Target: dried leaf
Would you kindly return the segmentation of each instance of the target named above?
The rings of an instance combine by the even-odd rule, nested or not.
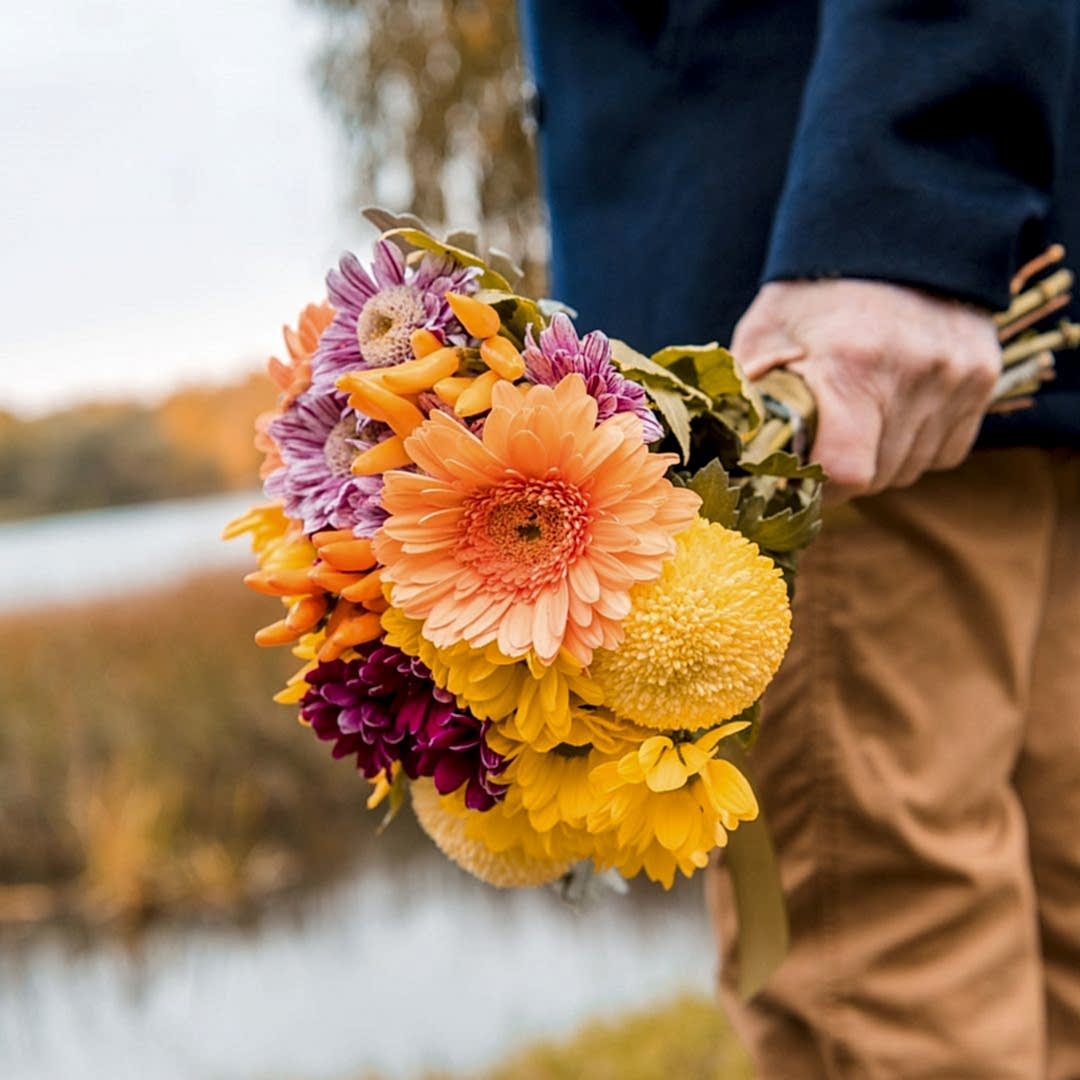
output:
[[[461,265],[479,268],[482,272],[478,279],[481,287],[500,290],[511,293],[509,282],[503,276],[492,269],[478,256],[462,248],[456,247],[438,240],[429,233],[417,227],[394,228],[384,233],[382,238],[395,242],[401,241],[416,249],[442,255],[447,255]]]
[[[677,374],[683,381],[696,387],[715,401],[727,397],[735,397],[743,403],[747,411],[747,428],[755,428],[761,420],[761,408],[758,396],[729,351],[714,342],[706,345],[669,346],[654,353],[651,359],[660,366]]]

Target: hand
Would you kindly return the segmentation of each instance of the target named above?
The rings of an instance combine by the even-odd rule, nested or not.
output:
[[[957,301],[941,299],[912,288],[875,281],[838,279],[771,283],[763,286],[735,329],[731,350],[752,380],[773,368],[782,365],[804,377],[818,404],[818,427],[812,455],[831,476],[825,494],[830,502],[912,484],[926,471],[954,468],[971,450],[1001,367],[1001,353],[991,316]]]

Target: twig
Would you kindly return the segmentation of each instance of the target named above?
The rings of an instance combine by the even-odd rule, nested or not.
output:
[[[1069,292],[1054,298],[1035,310],[998,330],[999,341],[1004,342],[1008,341],[1045,318],[1068,305],[1072,298]]]
[[[1055,297],[1069,291],[1073,283],[1073,274],[1067,268],[1062,268],[1017,296],[1006,311],[994,315],[994,320],[999,329],[1004,328],[1050,301]]]
[[[1023,265],[1014,276],[1010,283],[1010,295],[1015,296],[1021,293],[1025,284],[1034,276],[1055,263],[1062,261],[1066,255],[1065,248],[1060,244],[1055,243],[1044,252]]]
[[[1041,383],[1053,378],[1054,364],[1054,355],[1049,351],[1042,351],[1006,369],[999,378],[994,391],[993,401],[997,402],[1010,398],[1029,395],[1037,390]]]
[[[1004,349],[1002,353],[1002,366],[1009,367],[1041,352],[1080,347],[1080,324],[1062,321],[1056,330],[1030,336],[1015,342]]]

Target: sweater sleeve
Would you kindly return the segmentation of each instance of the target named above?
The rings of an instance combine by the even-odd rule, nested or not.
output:
[[[842,276],[880,279],[918,285],[998,309],[1007,303],[1007,282],[1021,260],[1042,246],[1061,152],[1080,2],[1066,0],[821,0],[818,46],[805,87],[798,127],[772,231],[763,280]]]

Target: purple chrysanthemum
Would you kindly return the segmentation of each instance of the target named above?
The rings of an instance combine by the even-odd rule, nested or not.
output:
[[[267,477],[264,488],[269,496],[283,501],[287,515],[303,520],[305,532],[310,534],[325,528],[352,529],[359,538],[373,535],[387,516],[381,505],[382,476],[353,476],[350,466],[357,453],[381,439],[384,428],[348,407],[346,395],[338,393],[321,394],[310,390],[296,398],[267,429],[277,446],[284,464]]]
[[[642,421],[643,435],[645,443],[651,443],[663,437],[663,429],[649,407],[642,387],[621,375],[612,364],[610,340],[599,330],[592,331],[580,339],[572,322],[566,314],[558,312],[553,317],[549,326],[539,333],[539,343],[534,339],[531,326],[527,328],[523,353],[526,364],[526,377],[535,384],[555,385],[568,374],[577,373],[584,377],[588,394],[597,400],[599,423],[619,412],[631,412]]]
[[[333,757],[356,755],[358,768],[370,781],[388,772],[397,761],[409,778],[431,777],[440,794],[448,794],[466,784],[465,803],[470,809],[487,810],[505,796],[506,788],[493,779],[506,766],[503,757],[490,748],[484,738],[488,725],[457,707],[452,696],[436,687],[425,664],[388,645],[376,645],[368,655],[347,661],[337,660],[320,664],[305,676],[310,688],[301,701],[301,716],[321,739],[334,742]]]
[[[477,269],[460,266],[448,257],[426,254],[414,265],[408,266],[398,246],[381,239],[377,244],[370,275],[352,253],[342,256],[338,268],[330,271],[327,278],[328,296],[335,309],[335,317],[322,336],[312,360],[313,387],[330,391],[339,375],[359,367],[384,367],[413,358],[409,336],[417,328],[430,329],[450,344],[464,344],[467,339],[444,297],[447,291],[474,293]]]

